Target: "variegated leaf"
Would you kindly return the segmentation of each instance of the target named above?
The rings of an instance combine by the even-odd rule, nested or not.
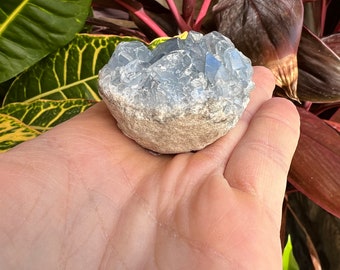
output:
[[[62,100],[58,101],[50,100],[39,100],[31,102],[13,103],[7,105],[0,109],[0,114],[6,114],[10,116],[14,117],[21,121],[25,124],[32,128],[41,132],[43,132],[54,126],[63,122],[82,112],[94,104],[94,103],[88,100],[80,99],[70,99],[68,100]]]
[[[14,117],[4,114],[0,114],[0,152],[4,152],[20,143],[34,138],[40,134],[39,132],[32,128],[26,125],[19,120]]]
[[[98,88],[97,82],[98,72],[109,60],[118,42],[136,40],[136,38],[126,37],[82,34],[78,34],[72,42],[42,60],[17,77],[11,86],[4,100],[4,104],[16,102],[30,102],[41,99],[47,99],[60,100],[78,98],[99,101]]]

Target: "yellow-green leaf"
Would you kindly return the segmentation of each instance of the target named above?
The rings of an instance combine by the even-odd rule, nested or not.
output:
[[[88,100],[80,99],[71,99],[69,100],[62,100],[58,101],[48,100],[39,100],[32,102],[12,103],[7,105],[0,109],[0,113],[8,115],[16,118],[31,128],[43,132],[54,126],[63,122],[82,112],[94,104],[95,103]]]
[[[27,126],[19,120],[14,117],[4,114],[0,114],[0,152],[4,152],[20,143],[34,138],[41,133],[32,128]]]
[[[30,102],[35,100],[44,99],[62,100],[74,98],[80,98],[99,101],[97,79],[99,70],[108,62],[118,42],[136,40],[136,38],[115,36],[111,35],[100,35],[78,34],[72,42],[42,60],[18,76],[11,86],[4,100],[4,104],[23,101]]]
[[[171,37],[161,37],[154,39],[148,46],[148,48],[152,50],[158,46],[160,44],[164,42],[169,39],[171,39]],[[188,35],[188,32],[184,32],[179,35],[174,38],[186,39]]]
[[[99,101],[98,86],[97,80],[99,70],[108,62],[118,43],[125,41],[135,41],[140,39],[132,37],[125,37],[110,35],[100,35],[78,34],[72,42],[39,62],[25,72],[18,76],[11,86],[4,100],[4,104],[24,101],[29,102],[41,99],[63,100],[77,98]],[[147,46],[152,49],[169,38],[160,38],[155,40]],[[188,33],[183,33],[179,38],[185,38]]]

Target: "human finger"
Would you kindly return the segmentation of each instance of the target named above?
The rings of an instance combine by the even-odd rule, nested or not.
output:
[[[250,121],[261,105],[272,97],[272,93],[274,89],[275,85],[275,80],[273,75],[270,70],[264,67],[260,66],[255,66],[254,71],[253,80],[255,84],[255,88],[250,95],[250,102],[245,110],[236,126],[231,130],[224,136],[212,144],[197,153],[198,158],[204,159],[204,162],[210,162],[214,166],[218,166],[223,174],[228,159],[235,146],[241,138],[247,129]]]
[[[276,206],[281,205],[286,183],[287,176],[294,151],[295,151],[299,136],[299,116],[295,107],[290,101],[282,98],[274,98],[263,104],[263,105],[253,117],[245,134],[233,151],[226,167],[224,175],[230,186],[239,190],[256,195],[268,205]]]

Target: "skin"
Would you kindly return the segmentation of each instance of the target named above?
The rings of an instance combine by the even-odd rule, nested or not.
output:
[[[18,146],[0,156],[0,247],[0,269],[7,269],[282,269],[279,232],[281,221],[281,211],[288,169],[299,137],[299,118],[295,107],[285,99],[271,97],[275,79],[267,69],[255,66],[254,80],[257,88],[251,93],[251,101],[237,126],[225,136],[201,151],[174,155],[153,155],[122,134],[104,104],[100,103],[78,116],[56,127],[35,139]]]

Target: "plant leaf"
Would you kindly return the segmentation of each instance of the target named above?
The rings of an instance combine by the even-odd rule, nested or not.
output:
[[[229,1],[221,0],[213,8],[216,18],[218,31],[231,39],[237,48],[252,60],[253,65],[263,65],[271,69],[276,78],[276,84],[284,89],[284,93],[290,98],[297,100],[296,89],[298,72],[296,56],[302,27],[303,15],[303,5],[301,0],[285,0],[277,1],[255,0],[233,0]]]
[[[24,102],[20,103],[12,103],[0,108],[0,114],[5,114],[14,117],[24,123],[24,124],[41,132],[43,132],[49,129],[54,126],[63,122],[84,111],[95,103],[88,100],[80,99],[69,99],[67,100],[54,101],[52,100],[39,100],[28,103]]]
[[[340,33],[336,33],[338,34],[335,34],[322,38],[322,41],[336,54],[340,57]]]
[[[298,108],[301,119],[301,134],[297,149],[293,158],[289,174],[291,184],[295,186],[300,191],[320,206],[334,215],[340,218],[340,165],[340,135],[316,116],[304,109]]]
[[[151,50],[155,49],[158,45],[164,42],[169,39],[175,38],[186,39],[188,35],[188,32],[184,32],[174,37],[160,37],[153,40],[148,46],[149,49]]]
[[[298,192],[295,192],[285,197],[287,206],[287,219],[286,228],[287,232],[291,237],[293,248],[293,253],[297,263],[300,269],[320,269],[320,261],[318,253],[313,240],[311,236],[309,231],[307,230],[306,225],[303,221],[306,221],[306,218],[302,219],[303,213],[299,212],[302,210],[299,207],[293,204],[294,198],[298,196],[302,198],[302,194]]]
[[[301,269],[338,269],[340,262],[339,251],[340,253],[340,220],[326,211],[298,192],[288,195],[289,213],[287,223],[287,228],[288,232],[291,236],[293,247],[293,252],[297,262],[299,263]]]
[[[182,15],[184,19],[187,23],[188,25],[192,25],[191,24],[194,18],[195,12],[195,6],[196,0],[183,0],[182,7]]]
[[[317,37],[308,30],[305,27],[302,32],[301,40],[298,52],[299,71],[298,92],[298,98],[304,101],[321,102],[334,102],[340,100],[340,57],[338,56],[331,50]]]
[[[69,42],[73,38],[75,34],[81,30],[88,14],[91,2],[91,0],[75,0],[71,1],[57,0],[51,0],[47,1],[41,0],[6,0],[0,2],[0,82],[6,81],[32,65],[53,51]]]
[[[327,8],[326,4],[326,0],[319,0],[315,1],[306,1],[304,4],[304,26],[305,26],[316,35],[319,37],[321,37],[324,31],[324,29],[325,17]]]
[[[118,4],[125,8],[140,20],[144,22],[157,36],[167,36],[167,34],[159,26],[145,11],[143,6],[140,2],[133,0],[115,0]]]
[[[291,236],[288,236],[288,240],[286,246],[284,247],[283,256],[282,254],[283,260],[283,270],[299,270],[299,266],[298,266],[292,250]]]
[[[0,114],[0,152],[4,152],[11,148],[20,143],[34,138],[40,134],[39,132],[29,127],[14,117],[4,114]]]
[[[334,113],[330,119],[332,121],[340,123],[340,106],[339,106],[335,113]]]
[[[47,99],[60,100],[74,98],[79,98],[99,101],[98,89],[97,82],[98,72],[109,60],[117,44],[122,41],[138,40],[136,38],[112,36],[98,35],[78,34],[72,42],[40,61],[29,69],[18,76],[9,89],[4,101],[4,105],[15,102],[29,102],[40,99]]]

